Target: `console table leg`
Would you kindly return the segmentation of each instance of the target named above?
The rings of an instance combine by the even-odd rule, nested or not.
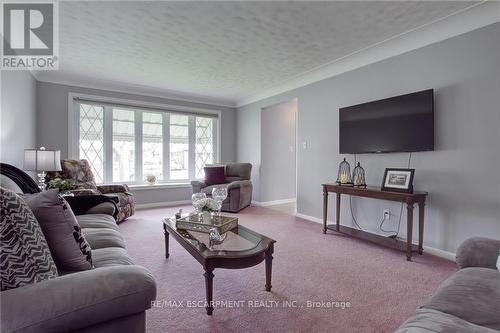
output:
[[[323,234],[326,234],[327,230],[327,220],[328,202],[328,193],[325,189],[323,192]]]
[[[169,258],[169,235],[168,230],[167,232],[165,225],[164,227],[164,231],[165,253],[165,257],[168,258]]]
[[[338,233],[340,230],[340,218],[341,200],[341,195],[342,194],[338,193],[336,195],[336,229]]]
[[[272,257],[273,251],[273,244],[271,244],[271,245],[265,254],[265,261],[266,279],[266,283],[265,287],[266,291],[270,292],[272,287],[271,283],[272,271],[272,265],[273,255]]]
[[[213,309],[214,311],[213,304],[213,279],[214,275],[213,272],[213,268],[205,268],[205,273],[204,273],[206,289],[206,299],[207,303],[206,310],[207,315],[212,315]]]
[[[424,219],[425,203],[421,202],[420,204],[419,202],[419,235],[418,248],[418,252],[421,256],[423,253],[423,245],[424,225]]]
[[[412,255],[412,242],[413,222],[413,204],[407,204],[407,251],[406,258],[407,256],[407,261],[411,261]]]

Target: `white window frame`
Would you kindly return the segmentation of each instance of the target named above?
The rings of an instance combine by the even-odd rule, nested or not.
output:
[[[171,114],[183,114],[193,116],[209,116],[215,119],[214,138],[215,142],[214,163],[220,163],[221,149],[221,140],[222,112],[217,110],[166,104],[93,95],[70,92],[68,94],[68,158],[73,159],[79,159],[79,129],[79,110],[75,107],[80,99],[82,103],[105,104],[105,107],[119,106],[132,109],[136,111],[135,134],[135,144],[136,148],[135,161],[135,181],[131,182],[112,182],[112,160],[108,161],[110,152],[106,151],[112,149],[109,144],[105,145],[104,158],[104,165],[103,182],[109,184],[145,185],[142,173],[142,121],[136,121],[142,118],[142,112],[155,112],[163,114],[163,161],[162,166],[164,175],[168,178],[169,172],[169,155],[170,144],[167,138],[169,139],[170,123],[169,118]],[[189,122],[190,126],[194,126],[189,132],[189,146],[193,148],[193,152],[189,151],[188,171],[189,179],[165,179],[158,181],[158,184],[185,184],[195,178],[196,169],[195,146],[195,127],[194,117],[190,117]],[[104,137],[112,135],[111,125],[104,128]],[[139,154],[138,147],[141,147]]]

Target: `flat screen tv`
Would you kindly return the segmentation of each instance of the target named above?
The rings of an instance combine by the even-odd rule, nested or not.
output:
[[[413,152],[434,150],[434,114],[433,89],[422,91],[347,107],[339,108],[339,148],[341,154],[374,153],[401,152]]]

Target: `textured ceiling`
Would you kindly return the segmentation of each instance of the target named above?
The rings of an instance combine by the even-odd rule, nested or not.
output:
[[[274,85],[369,46],[441,18],[470,6],[472,2],[265,2],[79,2],[60,2],[60,70],[56,73],[38,73],[41,80],[47,75],[120,83],[209,97],[233,103]]]

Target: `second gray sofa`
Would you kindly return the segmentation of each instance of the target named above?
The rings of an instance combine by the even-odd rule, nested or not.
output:
[[[422,306],[417,311],[416,315],[407,320],[396,332],[401,333],[441,332],[450,333],[487,333],[500,332],[500,273],[496,266],[497,259],[500,248],[500,240],[496,240],[478,237],[466,240],[458,249],[456,257],[457,264],[460,270],[444,282],[433,296]]]

